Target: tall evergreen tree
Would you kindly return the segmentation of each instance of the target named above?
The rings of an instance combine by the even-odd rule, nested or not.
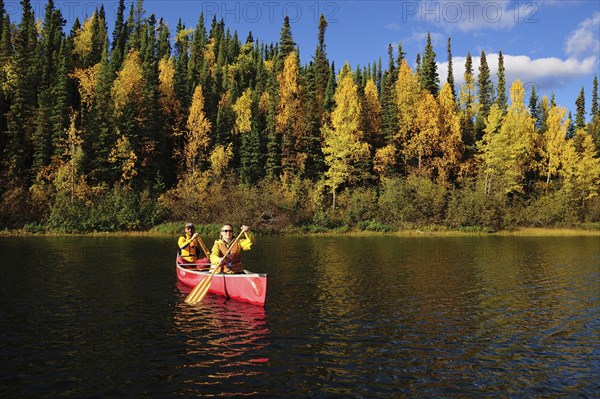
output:
[[[450,86],[451,91],[452,95],[454,101],[456,101],[456,97],[455,84],[453,72],[453,64],[451,48],[451,39],[452,38],[448,37],[447,47],[448,65],[447,81]]]
[[[189,57],[188,51],[189,41],[188,35],[184,23],[183,24],[180,18],[177,25],[174,47],[175,53],[176,65],[174,80],[174,88],[176,97],[185,109],[190,103],[191,96],[190,98],[187,88],[189,87],[187,80],[187,68]]]
[[[207,35],[204,20],[204,13],[202,12],[199,18],[196,26],[194,30],[189,61],[188,62],[188,79],[190,86],[190,90],[193,90],[199,84],[206,84],[205,79],[202,79],[202,73],[204,69],[204,48],[207,43]]]
[[[157,47],[157,57],[159,60],[170,57],[171,53],[170,34],[168,24],[165,23],[161,17],[158,23],[158,27],[157,29],[159,32]]]
[[[283,68],[284,61],[291,52],[295,51],[296,44],[293,39],[291,28],[289,20],[289,16],[286,15],[284,19],[283,25],[281,29],[279,43],[279,51],[277,61],[276,73],[280,73]]]
[[[575,138],[576,133],[576,129],[574,120],[571,112],[570,110],[568,116],[569,124],[567,128],[566,137],[567,139],[571,139]]]
[[[393,49],[390,43],[388,46],[388,68],[383,77],[381,101],[381,126],[383,136],[388,139],[396,134],[398,130],[398,125],[396,99],[396,83],[398,79],[398,74],[397,69],[394,63]]]
[[[485,121],[489,114],[492,103],[493,89],[490,77],[490,70],[487,61],[486,55],[484,51],[481,52],[479,71],[477,83],[478,91],[478,97],[479,109],[476,120],[476,136],[475,140],[478,141],[483,134],[483,131],[485,127]]]
[[[403,51],[402,43],[400,41],[398,44],[398,55],[396,60],[396,64],[398,68],[399,69],[402,64],[402,63],[405,58],[406,52]]]
[[[497,90],[497,94],[495,102],[500,108],[505,113],[508,107],[508,103],[506,93],[506,80],[505,75],[504,58],[501,49],[498,56],[498,68],[497,75],[498,79]]]
[[[58,56],[62,39],[63,40],[62,27],[65,23],[59,10],[55,10],[53,1],[49,0],[46,6],[43,26],[39,43],[39,52],[41,56],[41,75],[40,84],[38,88],[38,102],[36,124],[33,142],[34,146],[32,174],[36,174],[40,169],[48,165],[53,154],[52,145],[52,134],[53,128],[52,124],[53,104],[54,99],[52,97],[53,88],[56,83]]]
[[[591,114],[591,119],[588,130],[596,147],[596,152],[600,158],[600,105],[598,95],[598,79],[595,73],[593,83],[592,97]]]
[[[536,130],[539,130],[542,117],[539,100],[539,97],[535,88],[535,85],[532,85],[529,100],[529,112],[531,116],[534,120]]]
[[[35,123],[36,92],[38,72],[35,58],[37,43],[37,29],[35,23],[35,17],[29,0],[21,0],[22,16],[14,37],[12,64],[14,69],[14,87],[9,99],[10,107],[6,115],[6,143],[4,147],[3,161],[5,173],[2,174],[4,190],[14,187],[26,187],[28,181],[32,155],[31,145]]]
[[[576,115],[575,119],[576,127],[577,129],[584,128],[585,126],[585,99],[584,88],[582,87],[575,104],[576,104]]]
[[[459,100],[461,111],[461,128],[463,135],[463,141],[467,147],[473,146],[475,142],[475,128],[473,118],[476,113],[476,108],[474,102],[474,81],[472,59],[469,51],[466,58],[464,77],[464,84],[459,94]]]
[[[323,112],[324,112],[325,98],[325,93],[327,89],[327,85],[329,78],[329,63],[327,58],[325,40],[325,32],[328,25],[325,18],[322,13],[319,20],[318,43],[314,58],[315,68],[315,90],[316,112],[316,119],[320,125]]]
[[[435,60],[436,54],[433,50],[430,33],[428,32],[426,45],[423,55],[420,74],[419,73],[422,88],[430,92],[432,95],[437,96],[439,89],[439,78],[437,70],[437,65]]]
[[[119,0],[112,37],[112,50],[110,56],[111,67],[113,71],[119,70],[122,64],[125,54],[125,49],[128,38],[128,27],[124,20],[124,13],[125,9],[124,0]]]

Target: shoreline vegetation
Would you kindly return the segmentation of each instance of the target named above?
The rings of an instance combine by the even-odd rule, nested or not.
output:
[[[288,17],[283,18],[279,41],[230,30],[223,19],[199,17],[194,28],[145,13],[142,0],[128,6],[119,0],[113,32],[109,32],[104,4],[66,31],[65,22],[53,1],[47,1],[43,15],[35,15],[31,0],[22,0],[20,22],[13,22],[0,2],[0,231],[27,234],[139,232],[125,234],[179,234],[185,220],[206,227],[216,223],[249,224],[258,234],[517,234],[533,234],[532,226],[572,234],[572,227],[598,231],[600,222],[600,102],[597,76],[579,91],[574,115],[555,101],[553,93],[539,93],[519,79],[507,82],[501,48],[490,66],[484,53],[466,53],[462,84],[454,84],[451,39],[435,52],[429,33],[422,53],[406,54],[401,43],[368,65],[338,65],[327,57],[326,34],[328,23],[322,14],[315,28],[316,51],[304,65]],[[440,76],[437,69],[443,49],[448,55],[448,77]]]
[[[404,229],[392,231],[374,231],[350,229],[346,227],[334,229],[320,228],[292,228],[277,232],[270,231],[266,233],[260,229],[254,232],[259,235],[302,236],[387,236],[410,237],[497,236],[547,237],[556,236],[600,236],[600,224],[591,224],[578,227],[559,228],[555,227],[521,227],[512,229],[493,231],[483,228],[473,228],[453,229],[443,226],[428,226],[416,229]],[[11,230],[0,230],[0,237],[13,236],[79,236],[102,237],[118,236],[163,237],[180,235],[182,223],[170,223],[157,226],[149,230],[139,231],[94,232],[78,233],[67,233],[55,231],[32,232],[21,229]],[[221,225],[201,225],[196,227],[202,236],[217,236]]]

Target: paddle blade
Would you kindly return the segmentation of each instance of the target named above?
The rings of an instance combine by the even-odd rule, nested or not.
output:
[[[188,295],[185,300],[186,303],[191,304],[195,304],[203,300],[210,287],[212,279],[217,269],[216,267],[207,278],[203,280],[198,284],[194,288]]]

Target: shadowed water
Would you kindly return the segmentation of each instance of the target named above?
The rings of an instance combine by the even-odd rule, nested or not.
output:
[[[598,397],[600,368],[600,240],[596,237],[513,237],[409,238],[386,237],[261,237],[251,252],[245,253],[245,268],[270,274],[266,308],[232,301],[209,294],[202,305],[191,306],[182,302],[190,289],[177,283],[174,266],[176,238],[120,237],[0,237],[0,397],[61,397],[84,398],[129,397],[365,397]]]

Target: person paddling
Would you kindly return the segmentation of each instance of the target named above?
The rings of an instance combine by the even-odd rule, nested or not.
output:
[[[198,234],[195,230],[193,223],[186,223],[184,230],[186,235],[179,237],[178,241],[179,251],[177,262],[180,264],[194,265],[200,269],[210,268],[210,261],[207,257],[199,258],[203,252],[204,245]]]
[[[254,242],[254,238],[248,226],[244,225],[239,228],[245,237],[239,240],[234,244],[233,226],[230,224],[224,224],[221,229],[220,238],[215,241],[211,251],[210,257],[211,263],[218,266],[223,264],[223,273],[230,274],[239,273],[243,273],[243,268],[241,260],[241,252],[243,251],[250,250],[252,245]],[[224,258],[224,254],[228,255]]]

